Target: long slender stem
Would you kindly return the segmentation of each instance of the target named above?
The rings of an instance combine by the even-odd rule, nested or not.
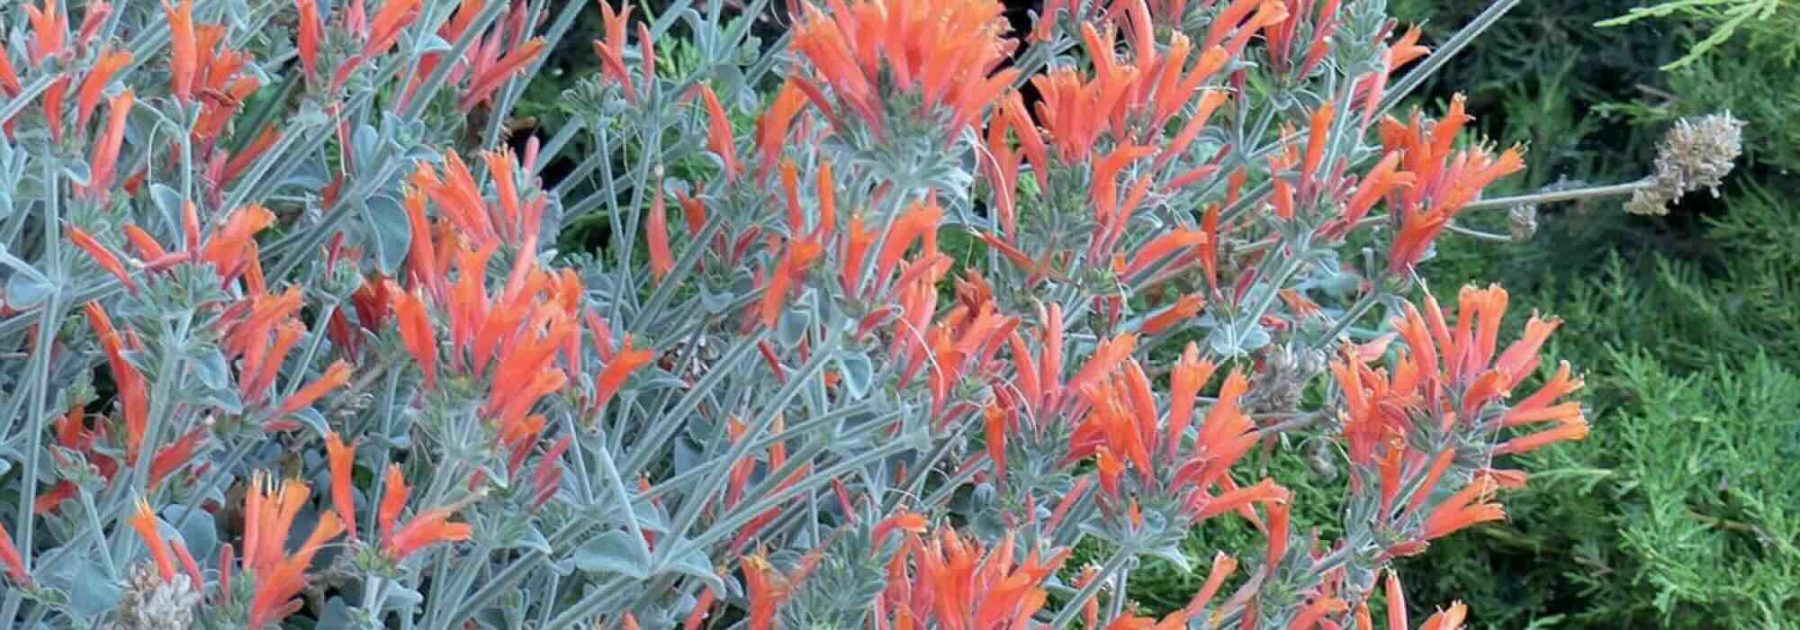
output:
[[[1440,70],[1460,52],[1519,4],[1519,0],[1495,0],[1442,46],[1406,75],[1402,80],[1390,87],[1375,113],[1376,118],[1386,113],[1424,83],[1427,79]]]
[[[1127,563],[1135,557],[1136,549],[1130,545],[1121,545],[1094,576],[1068,601],[1064,603],[1062,610],[1057,614],[1051,623],[1051,627],[1060,628],[1069,627],[1089,599],[1095,596],[1102,586],[1111,581],[1112,576],[1122,570]]]
[[[1628,195],[1638,190],[1651,186],[1654,182],[1649,178],[1611,185],[1565,190],[1561,190],[1481,200],[1470,203],[1464,207],[1464,211],[1511,208],[1522,205],[1560,202]]]

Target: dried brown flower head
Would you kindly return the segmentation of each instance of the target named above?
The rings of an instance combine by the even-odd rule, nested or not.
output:
[[[1625,208],[1628,213],[1644,215],[1663,215],[1668,213],[1668,205],[1687,193],[1704,188],[1711,189],[1717,194],[1716,188],[1731,170],[1735,160],[1742,152],[1741,136],[1744,123],[1728,112],[1681,120],[1666,134],[1655,163],[1656,167],[1649,186],[1636,190]]]

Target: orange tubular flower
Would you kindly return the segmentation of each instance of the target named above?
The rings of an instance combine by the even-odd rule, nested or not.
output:
[[[1523,156],[1518,148],[1507,149],[1497,157],[1480,148],[1453,151],[1453,144],[1464,125],[1472,119],[1464,113],[1464,97],[1457,95],[1443,118],[1429,126],[1424,125],[1417,112],[1407,125],[1389,117],[1381,123],[1380,137],[1387,150],[1401,152],[1404,169],[1416,177],[1415,185],[1400,192],[1394,213],[1400,225],[1389,255],[1389,273],[1402,274],[1422,258],[1434,239],[1467,204],[1477,198],[1482,190],[1499,179],[1523,169]]]
[[[423,372],[424,388],[431,389],[436,381],[438,365],[437,342],[432,332],[431,323],[419,296],[394,288],[389,291],[393,297],[391,307],[397,321],[397,328],[403,344]]]
[[[119,259],[89,234],[76,226],[70,224],[65,226],[65,232],[72,243],[89,255],[94,262],[114,277],[134,295],[137,290],[137,286]]]
[[[808,100],[796,79],[789,77],[779,89],[770,106],[757,121],[756,136],[755,140],[762,165],[758,177],[766,177],[777,162],[777,158],[795,118],[804,107]]]
[[[192,89],[200,96],[201,114],[194,128],[193,137],[200,147],[210,147],[214,145],[244,101],[253,95],[260,86],[260,82],[254,77],[241,72],[251,59],[245,53],[229,49],[225,44],[225,26],[214,24],[195,27],[195,40],[201,54],[193,71]]]
[[[318,11],[317,0],[295,0],[298,15],[297,34],[297,52],[306,78],[309,82],[317,80],[318,47],[323,38],[321,17]]]
[[[797,581],[784,576],[759,553],[741,558],[746,598],[750,604],[748,627],[754,630],[765,630],[774,628],[775,615],[779,608],[791,594]]]
[[[0,42],[0,91],[9,97],[16,97],[23,89],[17,72],[10,59],[10,54],[6,47],[4,42]]]
[[[81,190],[86,198],[105,200],[112,185],[124,135],[127,117],[135,101],[133,91],[127,88],[109,101],[106,126],[96,141],[90,161],[90,183]]]
[[[1498,503],[1488,501],[1496,488],[1495,481],[1488,475],[1478,474],[1459,491],[1439,504],[1426,519],[1421,538],[1425,541],[1434,540],[1477,524],[1506,519],[1505,509]]]
[[[541,38],[534,38],[521,44],[497,60],[491,63],[481,64],[474,69],[474,78],[460,100],[458,106],[460,111],[468,112],[477,106],[492,99],[504,82],[522,73],[528,65],[538,60],[547,45]]]
[[[199,46],[197,41],[193,19],[193,0],[180,0],[179,8],[164,0],[163,5],[165,16],[171,28],[171,57],[170,62],[171,92],[184,103],[192,100],[194,93],[194,79],[199,66],[198,55]]]
[[[548,200],[541,196],[529,199],[522,198],[517,176],[519,165],[516,156],[509,151],[488,151],[481,154],[495,188],[499,203],[499,209],[489,211],[502,239],[506,242],[527,251],[535,249],[524,245],[535,245],[542,214]]]
[[[648,349],[632,349],[632,338],[626,336],[625,345],[598,375],[594,377],[594,408],[602,407],[615,396],[621,387],[625,387],[625,380],[641,367],[651,363],[656,354]]]
[[[949,117],[946,136],[954,136],[979,119],[982,111],[1006,90],[1018,73],[1013,69],[996,71],[1017,45],[1003,36],[1010,29],[1002,14],[1005,7],[991,0],[854,0],[850,3],[831,2],[831,14],[807,3],[802,10],[803,16],[794,29],[793,48],[811,63],[820,81],[880,137],[887,129],[886,95],[876,93],[884,85],[920,95],[926,108],[943,110]]]
[[[438,256],[430,235],[430,227],[426,217],[426,194],[414,188],[404,196],[403,204],[412,234],[420,236],[410,240],[407,258],[409,288],[428,287],[433,295],[441,299],[444,295],[445,275],[436,268]]]
[[[1377,165],[1364,175],[1347,202],[1340,218],[1326,227],[1325,233],[1342,238],[1359,224],[1376,202],[1392,193],[1395,189],[1412,185],[1414,180],[1413,174],[1397,171],[1402,156],[1399,152],[1389,151]]]
[[[1140,328],[1140,333],[1146,335],[1157,335],[1172,329],[1179,325],[1196,317],[1205,305],[1205,299],[1200,294],[1190,294],[1183,296],[1173,305],[1148,317]]]
[[[1209,411],[1199,431],[1198,443],[1203,445],[1211,459],[1199,467],[1197,483],[1204,486],[1228,478],[1225,474],[1228,468],[1245,455],[1258,439],[1255,423],[1242,412],[1239,402],[1249,389],[1248,377],[1235,370],[1228,374],[1219,392],[1217,401]]]
[[[234,210],[226,220],[225,225],[214,232],[199,253],[200,262],[212,264],[224,283],[228,283],[238,278],[251,269],[255,250],[255,234],[273,224],[275,219],[273,213],[260,205],[253,204]]]
[[[404,525],[397,525],[399,513],[407,501],[411,490],[405,481],[398,464],[391,464],[386,472],[385,491],[378,511],[378,525],[383,536],[382,552],[392,561],[399,562],[420,550],[434,544],[467,540],[472,532],[469,524],[447,522],[454,510],[441,507],[424,510]]]
[[[1163,438],[1165,456],[1173,458],[1177,453],[1192,421],[1194,405],[1199,392],[1210,379],[1216,368],[1210,361],[1201,361],[1197,344],[1190,341],[1173,371],[1170,389],[1170,406]]]
[[[388,0],[372,20],[362,55],[367,58],[386,52],[396,43],[402,31],[420,16],[420,0]]]
[[[323,512],[307,539],[291,555],[285,550],[293,521],[307,501],[311,489],[304,483],[296,480],[283,482],[277,486],[259,471],[252,479],[249,492],[245,495],[242,570],[255,577],[254,593],[249,605],[248,628],[255,630],[277,623],[300,608],[303,603],[294,598],[305,588],[309,579],[306,572],[323,544],[343,533],[343,527],[334,512]]]
[[[1132,256],[1122,275],[1125,279],[1133,279],[1160,262],[1173,256],[1178,261],[1185,257],[1182,252],[1192,250],[1207,243],[1209,239],[1203,231],[1179,228],[1156,236],[1139,248]],[[1164,268],[1170,270],[1178,265],[1172,264]]]
[[[129,518],[130,525],[142,539],[148,548],[159,575],[165,583],[171,580],[175,577],[175,569],[168,545],[158,530],[157,519],[146,502],[140,499],[134,512]]]
[[[1466,606],[1460,602],[1455,602],[1447,609],[1434,614],[1423,623],[1418,630],[1459,630],[1463,627],[1467,611]]]
[[[1286,503],[1291,496],[1288,490],[1278,485],[1271,479],[1265,479],[1254,486],[1230,490],[1215,496],[1197,501],[1194,507],[1194,520],[1201,521],[1233,511],[1240,511],[1255,503]]]
[[[414,518],[383,541],[383,553],[396,562],[403,560],[419,550],[434,544],[468,540],[472,529],[467,523],[451,523],[447,521],[452,515],[450,508],[431,508],[416,514]]]
[[[682,630],[699,630],[711,613],[711,609],[716,600],[716,595],[712,588],[708,587],[701,592],[693,608],[688,614],[682,626]]]
[[[601,63],[601,72],[622,85],[628,102],[635,104],[638,100],[638,95],[624,61],[625,46],[627,42],[626,29],[633,7],[632,3],[623,3],[623,10],[615,11],[608,0],[599,0],[599,7],[602,13],[603,35],[602,39],[593,41],[593,48]]]
[[[720,157],[728,181],[735,179],[739,171],[735,145],[728,117],[717,95],[708,84],[702,83],[694,88],[700,95],[708,116],[708,149]]]
[[[671,272],[674,264],[674,258],[670,247],[667,212],[663,187],[660,182],[655,182],[652,200],[645,220],[646,230],[646,237],[653,278],[659,281]]]
[[[1406,600],[1402,586],[1396,574],[1390,569],[1384,584],[1387,601],[1387,618],[1389,629],[1406,630],[1410,628],[1407,618]],[[1361,627],[1373,628],[1373,624],[1365,624]]]
[[[344,524],[351,540],[356,541],[357,535],[353,490],[353,473],[355,446],[344,442],[336,432],[329,432],[325,436],[331,484],[331,496],[333,507]]]
[[[340,360],[330,365],[320,378],[306,385],[289,397],[277,411],[276,416],[286,416],[312,404],[333,390],[340,388],[348,383],[352,370],[347,362]]]
[[[821,256],[823,252],[820,244],[807,240],[790,241],[778,263],[770,272],[758,310],[758,320],[763,327],[772,329],[778,320],[789,294],[797,283],[803,280],[806,273]]]
[[[124,356],[128,339],[135,341],[135,337],[122,337],[114,327],[110,318],[97,302],[90,302],[84,307],[87,318],[107,356],[109,369],[119,389],[118,396],[126,427],[126,458],[128,463],[135,462],[148,426],[148,409],[147,388],[143,377]]]
[[[943,211],[933,199],[911,205],[901,216],[892,221],[892,227],[882,242],[882,246],[874,259],[877,285],[889,278],[907,250],[916,242],[921,244],[921,260],[937,253],[937,230],[943,218]]]
[[[58,0],[44,0],[41,8],[26,5],[25,9],[33,36],[29,46],[31,64],[36,65],[40,64],[48,57],[63,51],[69,30],[66,13],[58,9]]]
[[[1579,378],[1572,378],[1569,364],[1565,361],[1560,363],[1554,376],[1540,390],[1513,406],[1502,419],[1503,426],[1512,427],[1547,421],[1561,422],[1571,420],[1585,423],[1579,403],[1571,402],[1552,405],[1555,400],[1578,391],[1584,384]]]
[[[23,562],[22,557],[11,536],[6,530],[4,526],[0,526],[0,566],[4,566],[8,577],[17,587],[28,588],[33,584],[29,572]]]
[[[79,86],[77,94],[77,129],[85,129],[102,95],[102,91],[116,73],[131,62],[133,56],[127,51],[110,50],[100,55]]]
[[[1356,89],[1363,94],[1362,120],[1366,124],[1374,114],[1384,96],[1387,81],[1390,76],[1409,63],[1430,53],[1430,48],[1418,45],[1422,32],[1415,24],[1407,30],[1399,39],[1388,47],[1385,57],[1386,65],[1382,71],[1366,76],[1357,84]],[[1388,31],[1384,30],[1382,37],[1386,36]]]
[[[923,541],[916,535],[909,536],[906,552],[890,564],[884,606],[896,628],[899,624],[935,621],[938,627],[969,628],[1029,627],[1029,622],[1047,603],[1047,594],[1042,583],[1061,566],[1069,553],[1063,550],[1044,558],[1036,548],[1028,552],[1022,561],[1015,559],[1015,538],[1009,533],[995,549],[983,549],[977,541],[961,537],[947,527]]]
[[[204,428],[196,427],[166,447],[159,449],[152,459],[149,475],[149,487],[153,489],[170,474],[191,461],[194,451],[208,435]]]

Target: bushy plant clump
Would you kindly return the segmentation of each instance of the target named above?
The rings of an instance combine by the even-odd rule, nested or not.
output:
[[[792,7],[776,40],[755,37],[769,2],[672,3],[651,16],[606,4],[591,46],[603,70],[565,94],[570,120],[518,138],[512,111],[530,75],[571,32],[581,6],[540,1],[42,3],[7,8],[0,60],[0,264],[7,270],[0,324],[1,622],[32,627],[575,627],[1361,627],[1458,628],[1469,612],[1451,601],[1406,603],[1395,564],[1464,529],[1506,518],[1498,496],[1528,483],[1514,457],[1588,434],[1573,367],[1539,356],[1561,319],[1519,315],[1499,286],[1430,293],[1418,279],[1440,240],[1497,238],[1457,221],[1500,210],[1481,191],[1524,167],[1520,152],[1467,138],[1461,98],[1434,116],[1395,107],[1438,62],[1376,2],[1290,0],[1049,2],[1023,33],[1012,33],[997,2],[850,0]],[[1206,577],[1175,607],[1131,601],[1131,581],[1154,558]],[[1322,510],[1291,489],[1294,471],[1253,462],[1297,448],[1336,472]],[[1256,532],[1191,563],[1189,533],[1230,522]],[[592,251],[557,249],[576,225]],[[551,161],[568,168],[553,185],[539,177]]]
[[[1420,593],[1465,597],[1487,627],[1773,627],[1797,616],[1791,580],[1768,579],[1800,572],[1791,506],[1797,505],[1788,475],[1773,474],[1774,485],[1736,482],[1784,467],[1793,455],[1793,420],[1773,393],[1797,370],[1792,247],[1796,182],[1791,175],[1795,116],[1780,113],[1791,106],[1792,2],[1675,3],[1629,23],[1591,29],[1593,23],[1632,13],[1637,2],[1524,3],[1434,79],[1425,91],[1438,98],[1465,88],[1484,132],[1529,143],[1527,176],[1499,184],[1516,190],[1554,190],[1581,182],[1627,182],[1646,174],[1642,157],[1679,115],[1725,110],[1746,121],[1743,146],[1751,169],[1719,196],[1690,193],[1665,217],[1620,216],[1613,200],[1541,205],[1534,238],[1494,248],[1450,241],[1426,275],[1438,286],[1500,277],[1522,302],[1587,323],[1580,337],[1562,337],[1553,350],[1587,372],[1594,436],[1580,446],[1549,449],[1526,459],[1540,481],[1513,498],[1507,527],[1487,527],[1441,544],[1406,567]],[[1395,14],[1426,21],[1427,41],[1441,40],[1486,5],[1480,2],[1395,2]],[[1676,67],[1709,34],[1731,35]],[[1647,527],[1652,507],[1669,526]],[[1506,223],[1491,218],[1481,225],[1500,231]],[[1663,402],[1670,391],[1681,391],[1681,401]]]

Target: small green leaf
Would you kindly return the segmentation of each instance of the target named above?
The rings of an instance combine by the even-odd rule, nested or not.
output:
[[[404,259],[410,246],[411,228],[406,212],[398,201],[386,196],[375,196],[366,200],[364,206],[365,217],[372,234],[371,241],[376,252],[378,263],[384,274],[392,275]]]
[[[169,186],[154,182],[150,187],[150,199],[164,219],[173,223],[181,219],[184,198],[182,194]]]
[[[33,279],[22,273],[16,273],[7,278],[5,294],[5,304],[13,309],[22,310],[35,306],[43,302],[55,289],[54,285],[46,282]]]
[[[872,362],[865,352],[844,351],[838,355],[837,360],[843,381],[852,400],[859,400],[864,398],[867,394],[873,378],[873,369]]]
[[[382,608],[383,612],[392,611],[410,615],[423,601],[424,597],[419,591],[401,584],[396,583],[392,585],[386,594]]]
[[[178,533],[192,555],[197,558],[206,558],[214,556],[218,547],[217,526],[213,515],[203,510],[194,509],[188,506],[176,504],[167,506],[162,510],[162,520],[171,525],[181,523]]]
[[[622,530],[613,530],[591,539],[575,550],[573,557],[576,567],[585,572],[618,574],[638,579],[648,579],[650,559],[640,541],[633,541],[629,533]]]
[[[70,161],[62,163],[62,175],[72,183],[78,186],[87,186],[91,177],[90,167],[86,163],[78,161]]]
[[[227,363],[222,353],[214,348],[209,351],[202,352],[195,356],[191,364],[200,380],[206,387],[216,390],[229,388],[229,377]]]
[[[691,576],[706,582],[715,593],[721,593],[726,592],[724,581],[718,574],[707,555],[700,550],[696,548],[671,561],[668,569],[672,572]]]
[[[1270,343],[1272,338],[1268,330],[1255,321],[1246,320],[1233,322],[1214,328],[1208,338],[1209,349],[1216,355],[1228,358],[1233,358],[1243,356]]]
[[[57,563],[45,577],[45,582],[67,593],[69,610],[79,616],[85,618],[95,617],[116,610],[122,593],[119,584],[107,575],[105,569],[96,562],[97,557],[90,553],[76,552],[62,562]]]
[[[528,521],[520,520],[509,526],[503,526],[501,534],[506,537],[500,546],[507,548],[534,550],[539,551],[547,555],[553,554],[554,550],[540,531]]]

